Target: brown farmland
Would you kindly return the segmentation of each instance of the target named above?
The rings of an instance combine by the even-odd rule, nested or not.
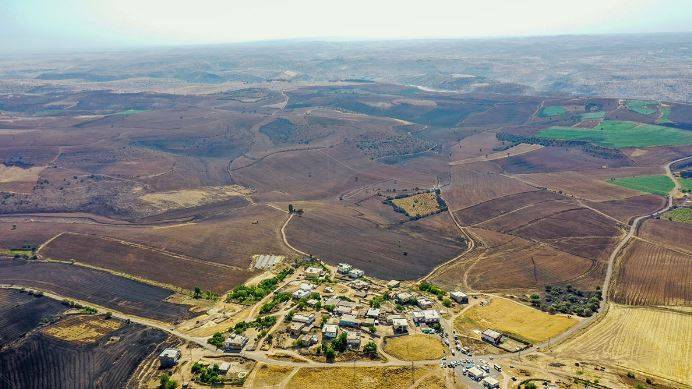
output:
[[[253,273],[244,268],[239,268],[158,251],[145,248],[124,242],[101,237],[69,233],[65,233],[52,240],[49,244],[42,248],[41,254],[51,258],[60,259],[73,259],[83,263],[163,283],[183,287],[191,290],[197,287],[218,293],[222,293],[241,283],[250,277]]]
[[[690,266],[692,259],[692,253],[667,248],[663,246],[646,242],[638,239],[628,246],[616,270],[615,287],[613,291],[613,299],[619,303],[631,305],[660,305],[689,306],[692,301],[692,266]]]

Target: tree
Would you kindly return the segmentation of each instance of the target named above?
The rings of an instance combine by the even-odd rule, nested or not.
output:
[[[194,290],[193,298],[196,299],[200,299],[202,295],[202,291],[200,287],[195,287]]]
[[[335,351],[332,345],[327,345],[324,350],[324,352],[326,359],[328,362],[332,362],[334,360],[335,356]]]
[[[347,347],[347,335],[345,332],[341,332],[332,342],[332,346],[334,350],[341,352],[345,351]]]
[[[446,298],[444,298],[444,301],[443,299],[442,304],[446,307],[451,307],[452,305],[452,303],[450,299]]]
[[[375,342],[371,341],[364,346],[363,350],[364,354],[371,358],[373,358],[377,356],[377,346]]]
[[[168,373],[165,373],[160,376],[159,382],[160,382],[159,388],[164,389],[173,389],[177,388],[177,383],[176,381],[171,379]]]
[[[208,343],[213,345],[217,347],[217,348],[221,348],[222,347],[225,340],[224,335],[219,332],[215,332],[212,337],[207,340]]]
[[[524,385],[524,388],[527,389],[535,389],[537,388],[535,383],[531,382],[529,382]]]
[[[288,205],[288,210],[289,214],[295,213],[294,212],[294,206],[291,204]]]

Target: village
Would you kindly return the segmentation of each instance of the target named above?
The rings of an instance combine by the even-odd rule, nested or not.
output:
[[[244,302],[242,312],[235,315],[245,320],[237,320],[224,331],[220,330],[207,339],[209,349],[183,352],[177,348],[168,348],[159,355],[160,367],[185,387],[193,383],[240,384],[250,378],[255,361],[269,365],[286,363],[299,366],[336,366],[354,364],[361,366],[400,365],[439,366],[451,380],[467,387],[490,388],[510,387],[522,370],[512,365],[504,367],[497,357],[518,353],[533,346],[528,341],[490,327],[461,332],[455,324],[466,310],[473,307],[483,307],[489,304],[488,296],[460,291],[447,292],[430,283],[397,280],[385,281],[369,277],[364,271],[345,263],[332,266],[310,257],[299,258],[290,263],[281,258],[262,256],[257,260],[268,271],[258,283],[272,290],[265,294],[266,290],[253,297],[253,287],[242,286],[231,292],[226,301]],[[218,315],[224,314],[220,310],[210,309]],[[220,355],[233,358],[217,359]]]

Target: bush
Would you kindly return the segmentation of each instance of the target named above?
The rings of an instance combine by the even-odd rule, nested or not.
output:
[[[364,347],[363,351],[365,355],[371,358],[373,358],[377,356],[377,346],[375,342],[371,341],[364,346]]]
[[[452,305],[452,301],[449,299],[448,298],[444,298],[442,302],[443,306],[447,307],[451,307]]]
[[[162,389],[173,389],[177,388],[177,383],[176,381],[171,379],[169,373],[165,373],[160,376],[159,383],[160,381],[159,388]]]
[[[215,332],[212,337],[207,340],[207,343],[211,344],[218,348],[222,348],[225,340],[225,337],[219,332]]]
[[[445,296],[447,294],[445,291],[438,287],[430,283],[426,282],[422,282],[419,286],[419,290],[431,293],[439,297]]]
[[[345,332],[341,332],[331,343],[333,349],[337,351],[342,352],[346,351],[347,347],[347,336]]]

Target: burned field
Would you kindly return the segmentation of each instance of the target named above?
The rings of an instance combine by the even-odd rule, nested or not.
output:
[[[11,289],[0,289],[0,350],[6,347],[13,342],[21,338],[40,324],[51,322],[61,315],[68,308],[58,301],[46,297],[36,296],[30,293]]]
[[[3,283],[49,291],[70,298],[85,301],[128,314],[136,315],[166,322],[177,322],[194,316],[187,306],[170,303],[165,300],[174,293],[169,290],[114,275],[109,273],[75,265],[37,261],[13,260],[2,259],[0,263],[0,277]]]
[[[94,315],[63,315],[68,308],[60,302],[44,296],[37,296],[17,290],[0,289],[0,366],[4,366],[0,373],[1,386],[29,388],[107,386],[124,387],[139,365],[169,342],[169,336],[161,331],[147,328],[140,325]],[[71,340],[74,335],[80,335],[78,340]]]

